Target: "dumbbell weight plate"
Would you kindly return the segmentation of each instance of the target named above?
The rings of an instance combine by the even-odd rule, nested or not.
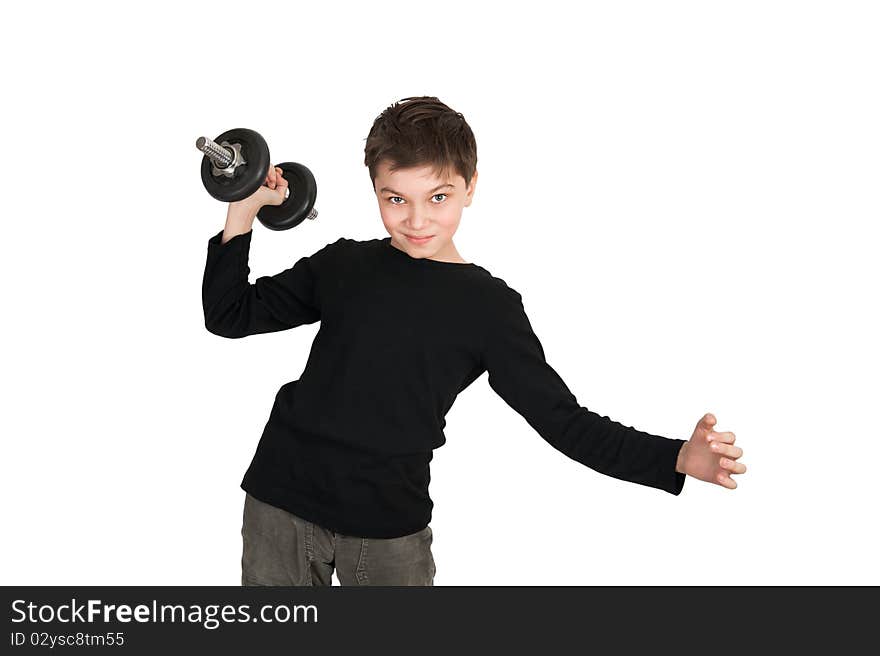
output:
[[[225,202],[234,202],[249,197],[263,184],[269,168],[270,156],[268,145],[260,134],[247,128],[236,128],[223,133],[213,140],[218,144],[225,142],[240,144],[242,157],[246,163],[235,168],[233,178],[223,175],[215,176],[212,172],[214,165],[207,155],[203,157],[201,165],[201,175],[204,186],[210,195],[216,199]]]
[[[275,165],[282,169],[283,175],[289,186],[289,195],[281,205],[263,205],[259,211],[257,217],[265,227],[275,230],[285,230],[295,227],[304,220],[314,207],[317,193],[316,181],[310,170],[304,165],[294,162],[285,162]]]

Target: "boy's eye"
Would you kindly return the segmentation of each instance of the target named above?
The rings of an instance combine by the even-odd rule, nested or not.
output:
[[[391,203],[392,204],[399,204],[401,203],[395,202],[395,200],[396,199],[404,200],[400,197],[398,196],[391,196],[393,197],[388,197],[388,199]],[[437,196],[441,196],[445,197],[448,195],[444,193],[439,193],[432,196],[432,198],[436,198]],[[437,203],[442,202],[441,200]]]

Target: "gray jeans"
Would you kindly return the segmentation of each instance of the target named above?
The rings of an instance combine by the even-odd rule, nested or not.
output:
[[[339,534],[260,500],[246,493],[241,534],[243,542],[242,569],[242,586],[297,586],[332,585],[332,574],[335,568],[340,585],[417,586],[432,586],[436,568],[431,549],[432,533],[430,526],[412,534],[386,539],[356,537]]]

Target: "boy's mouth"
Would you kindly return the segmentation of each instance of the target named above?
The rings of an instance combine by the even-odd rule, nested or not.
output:
[[[417,244],[423,244],[430,240],[434,235],[430,235],[422,237],[418,237],[414,236],[404,233],[406,238],[411,242]]]

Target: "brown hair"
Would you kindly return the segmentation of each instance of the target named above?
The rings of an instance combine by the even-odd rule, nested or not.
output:
[[[464,178],[466,184],[470,183],[476,169],[477,157],[476,142],[472,131],[461,113],[454,111],[436,97],[422,96],[405,98],[387,107],[375,120],[366,139],[364,163],[368,168],[374,190],[379,164],[383,159],[388,161],[391,170],[427,165],[431,165],[437,177],[445,177],[452,169]]]

